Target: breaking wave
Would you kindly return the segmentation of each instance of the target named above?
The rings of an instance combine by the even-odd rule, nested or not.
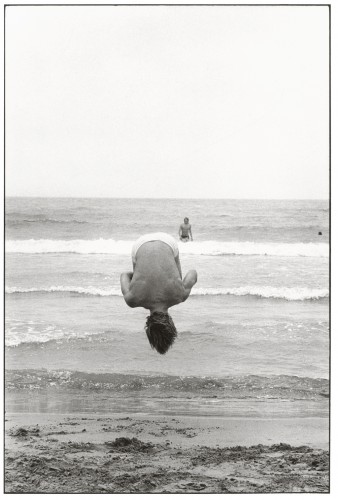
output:
[[[172,397],[187,394],[192,394],[196,397],[218,398],[255,399],[276,399],[284,398],[289,399],[322,400],[329,397],[329,383],[326,379],[290,376],[284,375],[268,377],[251,375],[216,378],[212,377],[203,377],[189,376],[181,377],[168,375],[164,376],[153,376],[112,373],[94,373],[76,372],[64,370],[6,370],[6,385],[8,389],[17,389],[29,391],[43,389],[50,387],[58,388],[62,387],[85,392],[93,391],[114,394],[122,393],[125,397],[136,392],[141,393],[145,396],[157,397],[165,394]]]
[[[329,297],[329,290],[326,288],[306,288],[296,287],[292,288],[284,287],[256,286],[244,286],[246,287],[222,288],[198,288],[192,289],[191,295],[200,296],[223,296],[227,295],[240,296],[253,296],[258,298],[275,299],[282,299],[290,301],[316,300]],[[116,287],[103,289],[92,286],[83,287],[79,286],[62,286],[39,287],[25,288],[20,287],[8,286],[5,290],[7,294],[22,293],[71,293],[83,295],[100,296],[122,296],[120,289]]]
[[[329,257],[329,245],[326,243],[284,243],[262,242],[216,241],[196,241],[187,243],[179,243],[180,253],[188,255],[207,255],[211,256],[234,255],[254,255],[318,257]],[[5,247],[7,253],[27,253],[34,254],[57,253],[101,254],[130,255],[133,241],[125,240],[104,239],[90,240],[68,240],[31,239],[27,240],[7,240]]]

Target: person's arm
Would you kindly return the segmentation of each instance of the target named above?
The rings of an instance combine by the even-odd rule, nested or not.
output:
[[[191,225],[189,228],[190,237],[191,241],[193,241],[192,230],[191,229]]]
[[[178,254],[175,258],[175,262],[178,268],[181,279],[182,279],[182,273],[180,261],[179,256]]]
[[[183,281],[183,283],[185,290],[186,293],[185,294],[184,301],[189,297],[192,287],[196,284],[197,280],[197,274],[196,270],[190,270],[186,275]]]
[[[182,232],[182,225],[181,224],[179,228],[179,232],[178,235],[179,233],[179,237],[181,240]]]
[[[127,273],[122,273],[120,277],[121,290],[124,297],[125,302],[131,307],[135,307],[135,305],[131,294],[129,288],[130,290],[130,285],[133,275],[132,271]]]

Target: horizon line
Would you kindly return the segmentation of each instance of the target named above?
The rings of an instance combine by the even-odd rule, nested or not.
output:
[[[134,196],[136,197],[118,196],[61,196],[31,195],[5,195],[4,199],[13,198],[37,198],[70,199],[126,199],[131,200],[135,199],[140,200],[257,200],[262,201],[266,200],[271,201],[290,201],[294,200],[311,201],[329,201],[331,197],[321,198],[277,198],[261,198],[241,197],[237,198],[221,197],[142,197]]]

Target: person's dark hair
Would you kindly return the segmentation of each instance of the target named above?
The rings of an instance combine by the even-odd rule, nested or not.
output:
[[[147,317],[145,328],[146,333],[150,344],[152,348],[157,350],[161,354],[165,354],[174,342],[177,336],[177,331],[172,319],[169,314],[160,312],[155,312]]]

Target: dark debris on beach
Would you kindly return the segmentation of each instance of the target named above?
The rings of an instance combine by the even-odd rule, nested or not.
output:
[[[169,441],[152,443],[143,441],[134,437],[120,436],[114,440],[97,442],[76,440],[73,432],[45,429],[29,426],[12,428],[7,433],[21,448],[6,450],[5,493],[192,493],[224,493],[329,492],[329,455],[327,451],[312,448],[305,446],[293,447],[288,444],[224,447],[191,446],[183,448],[174,445]],[[80,427],[78,435],[87,436]],[[55,434],[54,438],[50,438],[51,434]]]

